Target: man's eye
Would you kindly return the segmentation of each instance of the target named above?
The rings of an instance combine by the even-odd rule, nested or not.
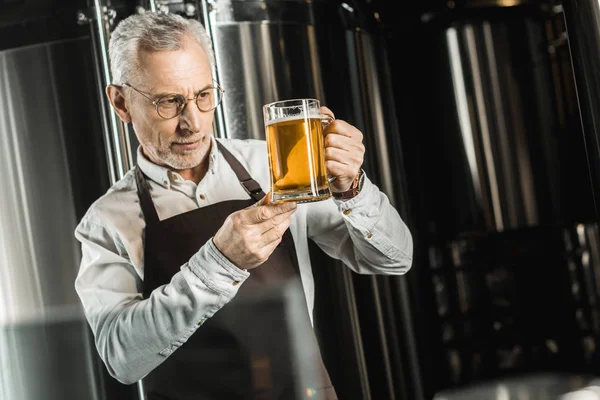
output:
[[[166,106],[169,105],[180,105],[182,102],[180,96],[168,96],[160,99],[159,103]]]

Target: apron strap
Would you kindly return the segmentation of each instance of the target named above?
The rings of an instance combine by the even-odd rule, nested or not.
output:
[[[229,150],[218,141],[216,141],[219,149],[249,196],[257,202],[261,200],[265,195],[259,183],[255,181],[244,167],[229,151]],[[138,165],[135,169],[135,176],[137,187],[137,192],[144,218],[147,224],[154,223],[158,223],[160,220],[150,194],[150,187],[144,175]]]
[[[150,194],[150,187],[144,175],[139,166],[135,166],[135,176],[137,187],[137,192],[140,204],[144,218],[146,224],[150,224],[157,223],[160,221],[155,207]]]
[[[229,164],[236,175],[241,184],[249,195],[251,197],[257,202],[261,200],[265,195],[265,194],[259,184],[259,183],[252,179],[248,172],[240,162],[231,154],[227,148],[218,141],[216,141],[219,149],[222,153],[224,157]]]

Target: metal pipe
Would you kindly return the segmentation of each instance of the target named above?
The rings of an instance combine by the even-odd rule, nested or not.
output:
[[[79,24],[89,23],[92,43],[99,101],[101,108],[101,119],[103,128],[109,176],[112,184],[119,180],[133,165],[128,126],[118,119],[105,95],[104,88],[113,82],[110,71],[108,52],[108,42],[113,21],[116,14],[115,10],[110,8],[100,0],[94,0],[86,12],[79,12],[77,19]]]
[[[215,66],[213,66],[213,78],[218,82],[220,82],[218,68],[217,70],[217,65],[219,65],[218,58],[220,54],[217,50],[217,44],[215,36],[213,32],[211,18],[211,12],[214,6],[214,0],[200,0],[201,6],[201,21],[206,31],[212,42],[215,56]],[[223,103],[215,110],[214,121],[215,137],[225,138],[229,137],[226,131],[224,108]],[[227,104],[227,100],[224,96],[223,102]]]
[[[156,4],[154,0],[148,0],[148,10],[151,12],[156,12],[157,10]]]
[[[366,400],[372,399],[365,355],[363,350],[362,337],[358,315],[359,315],[357,305],[354,285],[351,272],[346,268],[340,268],[340,273],[337,279],[340,284],[339,288],[345,302],[350,320],[351,335],[348,336],[353,340],[353,345],[351,348],[354,352],[354,360],[356,360],[358,371],[358,378],[360,382],[359,386],[362,392],[359,398]]]

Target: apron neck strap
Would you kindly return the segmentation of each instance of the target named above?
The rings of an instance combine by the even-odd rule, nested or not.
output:
[[[157,223],[159,222],[159,218],[150,194],[150,187],[144,175],[139,166],[136,166],[135,171],[135,176],[137,187],[137,192],[140,203],[141,208],[143,213],[146,224]]]
[[[218,148],[236,175],[238,179],[250,197],[257,202],[261,200],[265,195],[258,182],[252,179],[248,172],[240,162],[217,140]],[[144,218],[147,224],[156,223],[160,221],[155,207],[150,194],[150,187],[141,169],[136,165],[135,172],[135,176],[137,187],[137,192]]]
[[[257,202],[261,200],[265,195],[258,182],[252,179],[248,172],[240,162],[231,154],[227,148],[218,141],[216,141],[219,149],[230,166],[236,175],[238,179],[250,197],[251,197]]]

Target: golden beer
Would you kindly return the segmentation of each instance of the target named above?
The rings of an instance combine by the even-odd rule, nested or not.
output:
[[[286,117],[266,122],[266,138],[268,147],[269,163],[271,178],[271,195],[273,201],[291,201],[304,202],[324,200],[331,196],[328,181],[324,158],[324,139],[322,129],[322,115],[313,112],[307,117],[301,115]]]

